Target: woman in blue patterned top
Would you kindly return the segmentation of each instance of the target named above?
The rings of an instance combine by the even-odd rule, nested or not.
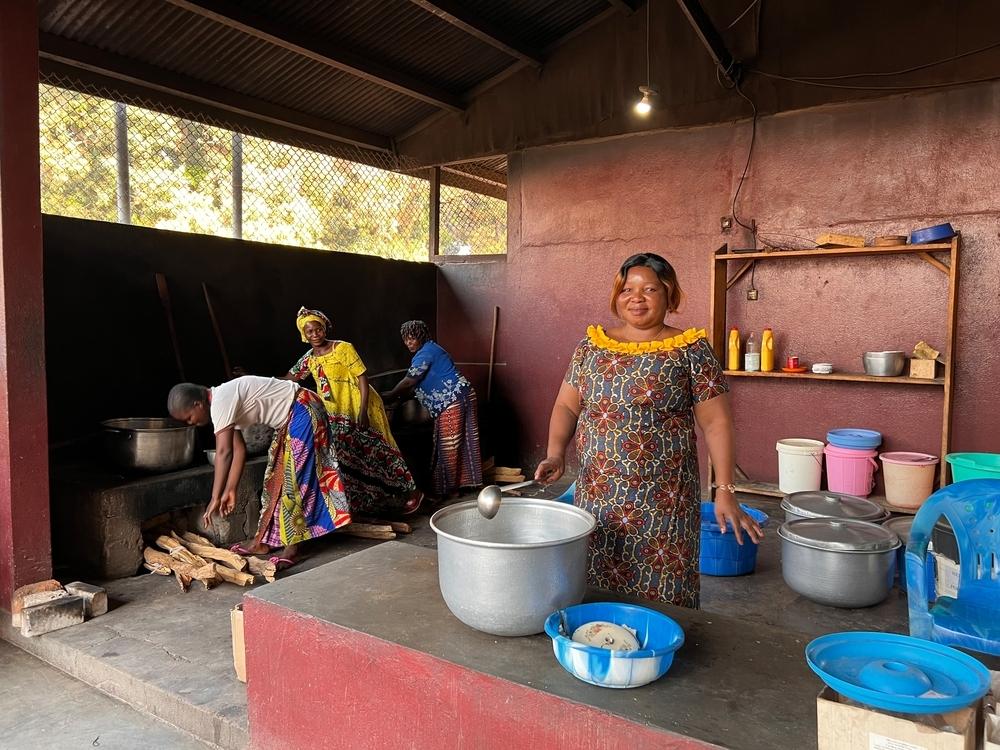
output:
[[[461,487],[479,487],[482,483],[482,467],[479,441],[476,394],[472,386],[457,369],[449,354],[429,336],[428,327],[424,321],[414,320],[401,325],[401,335],[405,346],[414,355],[406,376],[390,391],[382,395],[387,404],[413,393],[435,420],[432,468],[433,491],[439,497],[456,497]]]

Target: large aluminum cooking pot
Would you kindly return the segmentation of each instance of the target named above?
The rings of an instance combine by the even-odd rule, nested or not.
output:
[[[585,593],[589,537],[596,527],[596,519],[588,512],[571,505],[541,499],[512,498],[502,500],[499,512],[492,520],[482,517],[474,501],[458,503],[438,511],[431,518],[430,525],[437,535],[440,590],[448,607],[457,618],[472,628],[495,635],[520,636],[543,632],[546,617],[556,610],[580,603]]]
[[[124,418],[103,421],[105,449],[109,458],[121,468],[157,472],[171,471],[190,465],[193,460],[196,436],[196,428],[174,420],[163,418]]]
[[[816,490],[791,493],[786,495],[781,504],[781,508],[785,511],[785,520],[790,521],[808,518],[835,518],[866,521],[877,523],[889,518],[890,513],[875,502],[853,495]]]
[[[800,595],[824,605],[848,608],[871,606],[885,600],[892,586],[896,568],[896,551],[901,545],[899,538],[890,529],[864,521],[823,518],[786,521],[780,528],[782,571],[785,582]]]

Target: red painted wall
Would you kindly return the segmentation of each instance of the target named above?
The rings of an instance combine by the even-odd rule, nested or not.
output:
[[[37,4],[29,0],[4,2],[0,27],[0,608],[7,608],[12,591],[19,586],[48,578],[51,572],[46,421],[41,224],[38,169]]]
[[[439,338],[460,359],[482,357],[488,346],[492,305],[502,307],[497,359],[509,363],[498,372],[495,412],[502,418],[506,440],[498,443],[497,460],[532,465],[544,454],[549,410],[572,350],[590,322],[611,323],[607,300],[615,268],[631,253],[650,250],[665,254],[677,268],[688,301],[672,322],[680,328],[708,326],[709,256],[719,245],[746,246],[745,236],[720,233],[719,218],[730,213],[731,198],[746,158],[751,126],[741,123],[528,150],[511,156],[509,183],[509,254],[505,262],[443,266],[439,299]],[[753,160],[738,209],[743,220],[756,219],[763,235],[813,238],[824,231],[864,234],[868,239],[950,220],[964,234],[953,439],[953,451],[1000,451],[995,429],[994,386],[1000,376],[1000,250],[997,199],[1000,182],[1000,83],[805,111],[761,119]],[[729,321],[745,332],[774,327],[780,356],[792,349],[806,361],[829,361],[844,369],[859,370],[863,350],[910,349],[920,338],[943,348],[947,277],[913,256],[888,259],[820,260],[758,264],[755,281],[761,300],[747,304],[743,282],[731,289]],[[821,437],[832,427],[863,426],[882,430],[886,448],[939,452],[940,388],[778,380],[759,382],[733,382],[738,462],[754,479],[776,480],[775,440],[785,437]]]
[[[250,597],[245,600],[245,622],[248,708],[252,750],[316,750],[412,748],[502,750],[528,748],[601,748],[605,750],[710,750],[716,746],[633,722],[611,713],[480,672],[378,638]]]

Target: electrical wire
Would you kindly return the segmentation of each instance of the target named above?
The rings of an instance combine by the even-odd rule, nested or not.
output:
[[[651,79],[650,70],[650,21],[652,0],[647,0],[646,5],[647,12],[646,16],[646,56],[647,78],[646,86],[649,88]]]
[[[888,77],[905,74],[933,67],[991,50],[1000,46],[1000,42],[996,42],[989,45],[923,64],[894,71],[872,72],[823,76],[798,75],[791,78],[816,81],[837,80],[868,77]],[[758,73],[765,74],[765,72],[757,70]]]
[[[749,6],[727,26],[727,29],[731,29],[743,18],[749,13],[760,0],[752,0]]]
[[[954,87],[963,85],[995,81],[997,76],[986,77],[931,84],[905,84],[893,86],[876,86],[852,85],[825,83],[813,80],[775,74],[751,68],[749,71],[764,77],[817,87],[851,90],[886,91],[901,91],[922,90]]]
[[[737,202],[750,165],[755,144],[758,114],[758,111],[754,101],[743,92],[738,82],[734,86],[737,93],[748,102],[750,103],[753,113],[751,123],[751,137],[744,168],[736,189],[733,196],[731,209],[734,220],[742,227],[751,233],[754,239],[754,246],[756,249],[756,232],[754,228],[746,224],[739,218],[737,210]]]

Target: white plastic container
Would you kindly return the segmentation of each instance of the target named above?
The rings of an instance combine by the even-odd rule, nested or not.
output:
[[[779,471],[779,490],[786,494],[804,491],[815,491],[821,488],[824,442],[812,439],[790,438],[779,440],[776,445]]]

